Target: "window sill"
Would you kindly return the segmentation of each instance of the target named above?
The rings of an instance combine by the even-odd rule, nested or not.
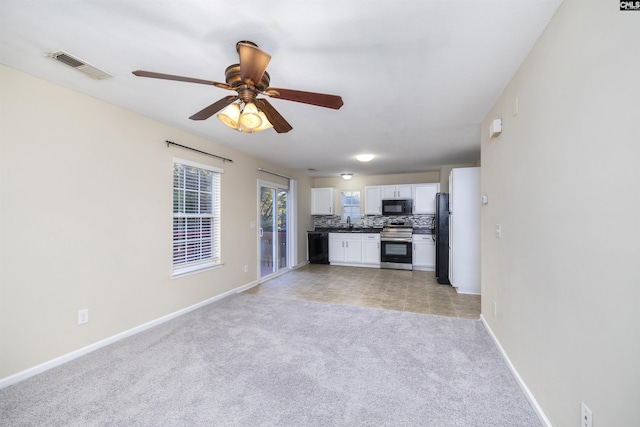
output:
[[[199,273],[202,272],[216,269],[220,268],[225,264],[209,262],[200,264],[174,268],[172,276],[173,278],[177,278]]]

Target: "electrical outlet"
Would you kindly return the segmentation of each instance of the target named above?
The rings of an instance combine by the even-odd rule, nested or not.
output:
[[[592,427],[592,413],[590,409],[586,406],[584,402],[582,402],[581,405],[581,427]]]
[[[245,265],[244,268],[244,272],[247,273],[248,271],[248,265]]]
[[[501,238],[501,224],[496,224],[495,227],[495,234],[496,238]]]
[[[495,301],[493,302],[494,310],[494,316],[497,316],[497,302]]]
[[[88,323],[89,319],[89,313],[88,309],[78,310],[78,325],[82,325],[83,324]]]

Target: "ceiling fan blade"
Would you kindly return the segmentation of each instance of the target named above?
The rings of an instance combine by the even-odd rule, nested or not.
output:
[[[131,73],[137,76],[168,80],[180,81],[185,82],[196,83],[200,84],[213,85],[220,88],[232,90],[228,84],[207,80],[193,78],[174,75],[141,70],[136,70]]]
[[[259,84],[270,61],[271,56],[257,47],[247,43],[241,42],[237,43],[237,47],[240,59],[240,72],[241,78],[244,82],[248,78],[252,79],[253,84]]]
[[[231,95],[221,99],[207,107],[195,114],[188,118],[192,120],[206,120],[214,114],[238,99],[238,97]]]
[[[343,104],[343,100],[340,96],[294,90],[269,87],[266,91],[271,97],[292,101],[328,108],[336,109],[340,109]]]
[[[274,130],[278,133],[285,133],[292,130],[292,126],[284,119],[266,99],[260,98],[255,100],[255,102],[260,109],[262,110],[269,121],[273,126]]]

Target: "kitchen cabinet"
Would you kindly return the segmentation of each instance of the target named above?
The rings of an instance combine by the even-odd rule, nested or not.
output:
[[[350,263],[362,263],[362,239],[360,235],[350,236],[345,240],[345,262]]]
[[[405,184],[403,185],[388,185],[382,186],[382,199],[412,199],[412,184]]]
[[[382,186],[365,186],[365,196],[364,200],[365,204],[365,215],[380,215],[382,212],[381,204],[382,196]]]
[[[413,184],[412,187],[413,211],[414,214],[435,214],[435,196],[439,191],[440,187],[439,183],[423,183],[419,184]]]
[[[329,263],[344,262],[345,257],[344,252],[344,241],[340,235],[340,233],[329,233]]]
[[[362,262],[362,237],[360,233],[329,233],[329,262],[332,263],[359,264]]]
[[[435,250],[436,246],[432,234],[412,234],[413,246],[413,260],[412,262],[414,270],[418,270],[435,271]]]
[[[334,215],[334,188],[312,188],[311,207],[311,215]]]
[[[375,266],[380,266],[380,233],[362,233],[362,263],[365,264]]]

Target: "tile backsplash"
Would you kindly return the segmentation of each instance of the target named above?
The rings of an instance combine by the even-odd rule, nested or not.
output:
[[[359,219],[354,219],[353,224],[360,227],[370,228],[382,228],[386,222],[399,222],[408,221],[412,222],[414,228],[434,228],[434,215],[419,215],[397,216],[364,215]],[[345,223],[342,219],[340,215],[313,215],[314,228],[333,228],[344,227]]]

